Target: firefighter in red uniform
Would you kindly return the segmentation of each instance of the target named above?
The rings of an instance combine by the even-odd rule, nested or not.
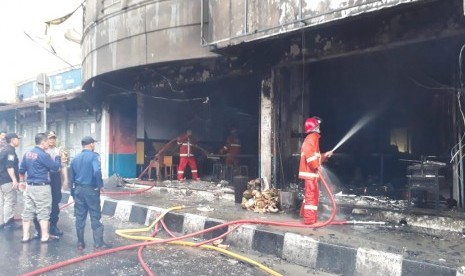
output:
[[[304,126],[305,132],[307,135],[302,145],[301,152],[301,156],[299,170],[299,178],[304,180],[304,200],[300,210],[300,216],[302,216],[304,220],[304,224],[314,224],[317,220],[317,214],[319,199],[319,190],[318,181],[319,177],[318,170],[322,163],[333,154],[331,151],[321,155],[319,147],[320,128],[321,119],[317,117],[313,117],[306,120]]]
[[[231,129],[230,135],[227,138],[225,146],[222,148],[221,152],[222,154],[226,154],[225,161],[225,165],[236,166],[238,166],[239,163],[238,156],[240,154],[241,146],[239,138],[237,134],[237,129]]]
[[[180,182],[184,180],[184,172],[186,165],[190,165],[193,180],[199,180],[196,160],[195,160],[193,152],[192,134],[191,130],[187,130],[185,134],[181,136],[177,139],[177,142],[180,147],[180,162],[177,174],[177,178]]]

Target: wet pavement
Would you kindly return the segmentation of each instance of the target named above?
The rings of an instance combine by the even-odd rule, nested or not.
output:
[[[450,232],[446,235],[440,235],[420,232],[414,227],[408,225],[401,225],[397,223],[388,223],[384,225],[334,225],[319,229],[308,229],[285,227],[257,226],[261,229],[290,233],[294,233],[313,238],[321,242],[357,248],[365,248],[398,254],[411,260],[436,264],[440,266],[459,267],[465,265],[464,257],[465,247],[465,237],[462,233]],[[244,210],[238,204],[234,203],[233,191],[224,185],[205,181],[180,183],[176,181],[165,181],[157,184],[157,187],[139,195],[108,196],[115,199],[132,201],[139,204],[163,208],[167,208],[177,205],[187,205],[194,208],[178,211],[227,221],[242,219],[254,219],[270,221],[300,222],[297,211],[277,214],[267,213],[262,214]],[[145,185],[126,184],[122,187],[107,188],[107,191],[131,191],[138,190],[153,182],[140,182]],[[366,220],[366,217],[339,212],[335,220]],[[330,210],[324,206],[320,213],[320,221],[324,220],[330,215]]]
[[[0,275],[20,275],[70,259],[88,254],[93,252],[92,235],[88,221],[85,235],[87,247],[83,252],[76,250],[76,240],[74,226],[73,207],[66,207],[60,214],[59,226],[64,232],[63,237],[58,241],[42,245],[38,239],[25,244],[20,243],[22,235],[22,230],[0,230]],[[243,276],[262,275],[267,275],[257,268],[250,265],[215,252],[185,247],[166,245],[150,246],[144,250],[144,259],[156,275],[239,275]],[[114,253],[49,271],[46,275],[146,275],[139,263],[136,249]],[[231,250],[264,264],[285,275],[333,275],[328,273],[321,272],[305,267],[289,263],[277,257],[231,248]],[[135,243],[115,235],[115,229],[140,228],[139,224],[123,222],[113,217],[103,216],[102,220],[105,227],[105,240],[115,247]],[[164,232],[160,232],[159,237],[165,238]]]
[[[415,227],[393,223],[382,225],[334,225],[319,229],[265,226],[256,226],[267,233],[297,234],[301,237],[308,237],[322,244],[318,250],[318,262],[324,261],[325,248],[336,255],[340,252],[356,252],[358,263],[360,252],[365,255],[367,250],[374,250],[379,253],[389,252],[403,257],[405,263],[402,267],[402,276],[409,268],[410,261],[418,262],[422,266],[429,264],[438,269],[451,268],[442,274],[433,271],[422,275],[455,275],[454,269],[464,265],[465,235],[455,232],[442,235],[418,232]],[[153,182],[145,182],[129,183],[119,186],[106,185],[105,189],[108,194],[102,196],[103,201],[129,202],[166,209],[178,205],[185,205],[189,208],[175,212],[179,214],[190,214],[227,221],[242,219],[254,219],[267,221],[300,222],[297,211],[261,214],[242,209],[239,204],[234,203],[233,189],[225,184],[205,181],[180,183],[176,181],[166,181],[140,194],[111,195],[110,192],[138,192],[144,189],[148,189]],[[89,223],[86,228],[86,240],[88,247],[83,253],[76,250],[72,207],[68,207],[61,213],[59,225],[65,233],[60,241],[50,244],[41,244],[36,239],[27,244],[20,244],[21,230],[12,231],[0,230],[0,275],[19,275],[46,266],[92,252],[92,241]],[[157,275],[264,275],[261,271],[213,252],[201,251],[170,246],[146,248],[144,255],[147,261]],[[51,272],[47,275],[145,275],[137,260],[136,252],[131,250],[70,266]],[[341,260],[340,269],[332,270],[331,263],[324,265],[302,267],[274,256],[237,247],[231,247],[230,249],[250,256],[254,259],[272,267],[285,275],[302,275],[307,274],[328,275],[313,269],[324,270],[343,275],[350,262]],[[116,215],[112,217],[104,216],[103,221],[106,226],[105,235],[106,240],[117,246],[129,244],[134,242],[117,237],[114,233],[115,229],[128,228],[140,228],[140,224],[122,221]],[[338,212],[337,220],[353,219],[363,221],[367,217],[346,212]],[[325,220],[331,212],[323,203],[320,220]],[[416,273],[405,273],[405,275],[419,275]],[[428,271],[431,267],[426,266],[424,270]]]

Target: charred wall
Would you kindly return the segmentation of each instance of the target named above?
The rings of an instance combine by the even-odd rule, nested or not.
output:
[[[278,100],[276,104],[279,108],[275,115],[279,123],[275,133],[280,138],[282,165],[275,173],[279,180],[283,171],[285,181],[296,181],[297,161],[302,139],[301,126],[302,119],[312,115],[317,115],[323,118],[321,147],[322,151],[330,150],[362,117],[375,111],[376,115],[372,122],[347,141],[328,164],[337,174],[345,185],[366,186],[387,186],[401,190],[406,188],[406,167],[423,158],[447,163],[450,159],[450,150],[456,144],[455,111],[456,106],[455,93],[459,88],[458,69],[460,48],[465,42],[462,35],[465,29],[461,1],[441,1],[413,7],[400,8],[394,12],[384,12],[375,17],[366,16],[343,24],[297,33],[287,37],[288,44],[283,46],[280,62],[275,66]],[[446,180],[442,192],[443,197],[449,197],[452,185],[452,165],[443,171]],[[394,131],[403,131],[407,145],[395,144]],[[270,41],[267,46],[272,48],[276,45]]]
[[[350,18],[383,10],[398,6],[409,6],[406,4],[430,2],[418,0],[395,0],[379,1],[375,0],[369,1],[360,0],[352,1],[338,1],[308,0],[304,1],[246,0],[241,1],[225,0],[209,0],[206,12],[209,16],[206,35],[206,39],[209,45],[221,48],[280,35],[301,29],[308,28],[345,20]]]
[[[82,44],[82,60],[83,81],[85,85],[91,79],[102,74],[122,69],[150,64],[202,58],[212,58],[217,56],[200,46],[200,2],[192,0],[122,1],[114,3],[110,1],[91,0],[86,2],[86,10],[84,18],[84,32]]]

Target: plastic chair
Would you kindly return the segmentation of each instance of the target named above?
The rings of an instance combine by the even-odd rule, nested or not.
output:
[[[175,174],[177,171],[177,165],[173,164],[173,156],[163,156],[164,175],[166,179],[168,176],[171,181],[175,175]]]
[[[152,169],[155,169],[157,178],[157,180],[161,180],[161,173],[160,171],[163,164],[159,164],[161,163],[157,160],[151,160],[149,164],[148,174],[148,178],[151,179],[152,179]]]

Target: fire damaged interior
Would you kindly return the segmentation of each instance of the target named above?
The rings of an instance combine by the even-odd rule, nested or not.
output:
[[[454,167],[461,165],[461,157],[457,158],[460,128],[463,123],[458,96],[463,86],[460,80],[461,49],[465,42],[462,36],[454,34],[432,39],[424,39],[432,32],[440,33],[437,28],[442,22],[430,23],[429,28],[422,28],[412,35],[421,22],[410,22],[411,30],[394,28],[394,21],[408,21],[408,12],[404,14],[380,14],[380,20],[366,19],[345,24],[344,31],[337,31],[330,25],[323,31],[308,30],[289,38],[290,46],[284,61],[275,69],[276,99],[279,108],[275,111],[280,123],[274,137],[277,142],[276,158],[277,178],[286,187],[286,183],[296,182],[300,152],[300,143],[303,139],[302,123],[307,117],[316,115],[323,119],[320,146],[322,152],[332,150],[351,129],[358,129],[335,152],[333,156],[326,164],[336,191],[347,194],[388,196],[394,199],[412,199],[417,206],[434,205],[437,192],[433,190],[409,190],[410,185],[422,186],[421,179],[415,182],[412,173],[420,167],[420,174],[427,170],[435,174],[441,202],[447,202],[450,208],[458,203],[451,199],[454,193],[463,193],[454,178]],[[451,9],[434,2],[434,10],[424,9],[424,17]],[[457,30],[464,27],[459,17],[460,13],[450,12],[457,15]],[[382,37],[378,36],[382,25],[387,31]],[[364,37],[354,33],[359,29],[363,29]],[[408,41],[400,42],[406,37],[411,35]]]
[[[143,152],[138,148],[136,153],[145,155],[137,164],[136,172],[138,176],[160,150],[166,155],[172,155],[174,164],[179,164],[178,148],[175,143],[169,144],[169,142],[191,129],[197,145],[204,149],[195,151],[201,177],[212,175],[213,164],[222,162],[224,157],[219,152],[231,130],[236,129],[241,142],[240,164],[248,166],[248,175],[256,178],[258,174],[258,128],[260,104],[260,80],[257,74],[249,72],[239,74],[229,73],[229,75],[220,74],[224,61],[204,61],[203,65],[183,64],[178,66],[133,68],[102,76],[94,80],[93,89],[100,92],[97,96],[102,103],[108,103],[112,106],[122,106],[118,110],[114,110],[112,117],[133,118],[126,123],[132,125],[121,130],[121,120],[116,127],[121,133],[132,132],[125,136],[132,137],[143,145]],[[113,152],[131,151],[126,148],[135,142],[126,143],[121,139],[111,145]],[[133,136],[143,128],[143,135]],[[114,167],[113,171],[121,171],[121,168]],[[112,125],[119,120],[113,120]],[[148,174],[141,177],[148,178]],[[116,158],[114,153],[111,158]],[[186,175],[189,176],[189,168]]]
[[[445,164],[441,172],[444,177],[441,195],[449,199],[452,186],[451,170],[447,167],[451,158],[451,150],[457,141],[454,123],[456,116],[454,109],[459,82],[455,79],[458,73],[458,55],[461,44],[449,41],[437,42],[418,44],[393,50],[314,63],[305,67],[310,95],[307,103],[310,115],[317,115],[323,118],[321,143],[322,151],[331,150],[348,131],[364,118],[371,120],[365,125],[337,150],[328,165],[340,179],[341,184],[355,193],[380,194],[390,195],[398,198],[404,196],[407,183],[407,167],[426,161],[434,161]],[[295,167],[290,169],[295,177]]]

